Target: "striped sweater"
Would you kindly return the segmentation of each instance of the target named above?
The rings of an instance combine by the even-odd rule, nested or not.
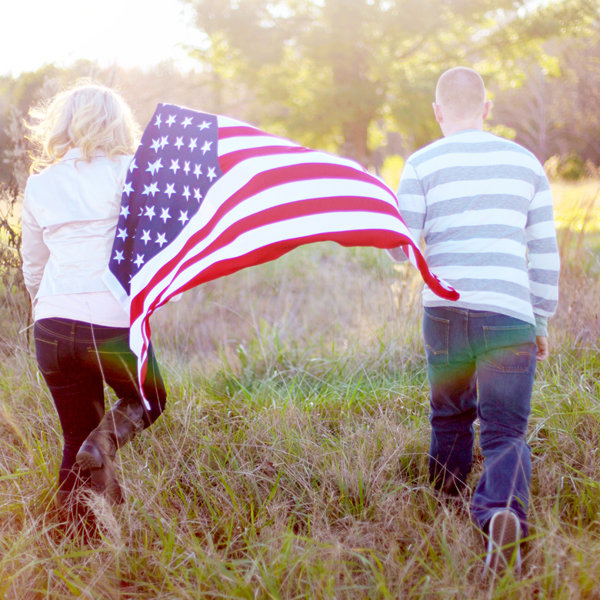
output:
[[[398,199],[401,214],[416,240],[425,239],[425,257],[434,272],[457,289],[462,297],[455,303],[441,299],[427,288],[423,290],[424,306],[451,305],[469,309],[491,311],[511,316],[536,325],[536,335],[546,335],[546,319],[556,311],[558,296],[559,259],[554,222],[551,190],[542,166],[532,153],[515,143],[484,131],[467,130],[440,139],[414,153],[407,161],[399,184]],[[391,251],[393,258],[399,258],[397,252]]]

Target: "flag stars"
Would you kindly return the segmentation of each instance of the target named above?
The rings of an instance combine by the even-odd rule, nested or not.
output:
[[[201,131],[210,127],[210,122],[204,121],[202,123],[197,126]]]
[[[162,136],[160,142],[160,148],[163,149],[164,149],[164,147],[169,145],[168,138],[168,136]]]
[[[155,243],[159,244],[159,245],[161,249],[163,245],[167,243],[166,236],[167,235],[163,233],[159,233],[157,236],[157,240],[156,238]]]
[[[185,130],[187,127],[187,126],[191,125],[192,121],[192,118],[190,117],[185,117],[181,124]]]
[[[172,195],[176,193],[175,188],[175,184],[173,183],[167,183],[167,185],[164,192],[167,196],[168,195],[170,201]]]
[[[190,138],[189,144],[188,146],[190,151],[193,151],[197,146],[197,138]]]
[[[117,236],[115,237],[122,239],[124,242],[128,236],[127,231],[125,228],[118,228]]]
[[[212,142],[206,140],[203,145],[201,149],[204,155],[205,153],[211,149]]]
[[[144,183],[144,189],[142,193],[144,195],[152,195],[153,198],[158,191],[159,191],[157,182],[153,181],[150,185],[145,185]]]
[[[194,188],[194,199],[200,202],[202,195],[199,188]]]
[[[169,209],[167,208],[162,208],[161,210],[161,214],[159,218],[166,224],[168,219],[172,218],[171,217],[171,215],[169,213]]]
[[[117,250],[113,259],[115,261],[119,264],[124,260],[124,252],[122,251]]]
[[[150,172],[153,176],[159,171],[162,166],[161,158],[158,158],[156,161],[151,163],[149,162],[147,167],[146,172]]]
[[[189,196],[190,198],[191,193],[189,189],[189,186],[184,186],[183,193],[181,194],[185,197],[186,201],[189,201]]]
[[[143,241],[146,246],[148,242],[151,241],[150,236],[150,230],[143,230],[141,241]]]
[[[180,215],[178,219],[182,224],[182,225],[186,225],[185,224],[189,219],[187,212],[188,211],[180,211]]]
[[[184,171],[186,175],[188,175],[190,171],[190,162],[188,161],[184,161],[184,165],[183,170]]]
[[[137,165],[135,161],[135,158],[133,158],[129,166],[129,172],[132,173],[137,167]]]
[[[157,215],[155,215],[155,210],[154,206],[146,206],[144,216],[149,218],[150,221],[152,221],[153,217]]]
[[[144,262],[144,256],[140,254],[136,254],[136,258],[133,262],[139,269],[141,266]]]
[[[215,171],[216,168],[214,167],[209,167],[207,175],[211,182],[212,184],[213,179],[217,178],[217,175]]]
[[[160,113],[159,113],[156,118],[156,120],[154,124],[156,127],[160,128],[162,122]]]
[[[128,196],[134,191],[131,182],[127,181],[124,186],[123,189],[123,194],[125,194]]]
[[[173,171],[174,175],[176,175],[178,169],[179,170],[181,168],[179,164],[179,160],[177,159],[172,159],[171,162],[171,166],[168,168]]]
[[[177,150],[180,150],[181,146],[183,146],[184,145],[183,138],[182,136],[176,138],[176,142],[174,144],[177,148]]]
[[[202,173],[202,171],[201,164],[195,164],[193,174],[197,179]]]
[[[160,138],[155,138],[157,139],[152,139],[151,149],[152,148],[156,153],[161,147],[161,142]]]
[[[120,211],[120,216],[126,218],[129,216],[130,212],[129,207],[126,205],[122,205]]]
[[[169,116],[167,119],[166,123],[170,128],[176,121],[176,116],[174,115],[169,115]]]

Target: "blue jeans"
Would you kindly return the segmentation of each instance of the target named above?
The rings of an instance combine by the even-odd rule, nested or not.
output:
[[[59,485],[62,490],[69,491],[82,480],[76,464],[76,455],[81,445],[93,429],[97,427],[105,414],[104,397],[104,381],[112,388],[119,400],[124,402],[141,403],[137,375],[137,359],[129,347],[129,329],[109,327],[61,318],[50,318],[35,321],[34,334],[37,362],[55,403],[64,436],[63,456],[59,474]],[[166,404],[166,391],[154,355],[150,349],[148,364],[148,372],[144,385],[144,393],[152,408],[144,412],[144,426],[148,427],[160,416]]]
[[[531,472],[530,449],[526,442],[526,435],[536,363],[535,331],[533,326],[520,320],[496,313],[449,307],[429,307],[424,310],[423,330],[430,387],[430,405],[431,441],[429,455],[429,467],[431,482],[440,489],[456,493],[464,484],[473,462],[474,422],[478,416],[480,424],[480,443],[484,459],[483,473],[473,494],[471,508],[474,521],[483,531],[496,510],[510,508],[519,517],[525,536],[527,532],[527,512]]]

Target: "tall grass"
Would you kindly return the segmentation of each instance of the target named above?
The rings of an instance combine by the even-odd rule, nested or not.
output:
[[[272,263],[252,268],[192,290],[153,317],[153,339],[169,390],[169,408],[161,419],[120,452],[119,470],[127,498],[124,505],[112,509],[100,498],[90,499],[102,525],[100,535],[89,540],[76,533],[67,536],[51,507],[61,450],[60,426],[48,393],[37,371],[30,343],[20,330],[26,326],[25,310],[3,307],[2,323],[9,323],[0,354],[0,599],[71,598],[337,598],[556,598],[561,599],[600,598],[600,455],[600,358],[598,352],[598,205],[584,209],[599,188],[595,181],[582,186],[557,187],[557,221],[581,211],[581,226],[571,222],[560,231],[563,270],[560,308],[551,325],[551,359],[537,370],[529,438],[533,454],[531,529],[522,579],[505,578],[493,586],[480,579],[483,543],[469,519],[468,498],[452,503],[438,499],[427,484],[428,394],[420,332],[420,280],[410,267],[397,268],[381,251],[321,244],[304,247]],[[473,478],[481,471],[481,456],[476,456]]]

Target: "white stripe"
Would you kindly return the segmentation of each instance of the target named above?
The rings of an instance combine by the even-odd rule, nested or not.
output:
[[[496,165],[500,168],[508,168],[512,167],[529,168],[537,174],[540,173],[539,163],[534,157],[522,152],[501,150],[488,152],[480,151],[469,148],[462,152],[459,150],[453,151],[449,151],[443,155],[443,168],[464,167],[490,167],[490,165]],[[425,177],[432,173],[440,171],[440,155],[434,156],[433,153],[431,158],[419,163],[417,168],[420,176]]]
[[[533,185],[523,181],[515,179],[486,179],[482,180],[464,180],[453,182],[443,183],[436,186],[432,187],[428,194],[428,201],[430,205],[448,200],[452,200],[457,198],[492,195],[498,193],[502,195],[513,195],[531,199],[534,194],[534,189]]]
[[[440,266],[436,267],[435,272],[446,279],[455,281],[461,279],[477,279],[483,281],[496,280],[498,287],[502,287],[503,282],[510,282],[528,289],[529,283],[527,272],[517,268],[490,265],[488,266],[468,266],[460,265],[458,266]]]
[[[298,145],[289,140],[265,135],[266,136],[239,136],[228,138],[220,139],[218,143],[218,156],[222,157],[232,152],[245,149],[276,146],[287,147],[298,147]]]
[[[437,217],[428,219],[427,226],[428,231],[444,231],[453,226],[458,228],[479,226],[487,230],[491,225],[496,226],[500,226],[504,225],[521,229],[525,228],[526,220],[526,215],[519,213],[512,209],[490,208],[492,209],[473,210],[469,210],[453,215],[444,215]]]

